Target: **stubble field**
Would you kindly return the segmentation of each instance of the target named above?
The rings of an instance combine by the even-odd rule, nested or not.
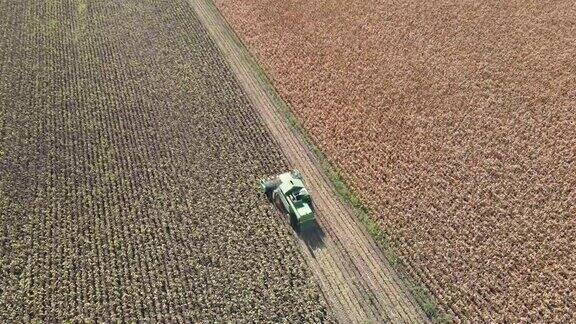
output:
[[[414,275],[426,284],[454,320],[488,321],[573,321],[576,310],[576,93],[576,8],[571,1],[509,1],[467,2],[442,0],[423,3],[409,1],[317,2],[297,1],[216,0],[218,7],[265,68],[281,95],[290,103],[306,130],[378,219]]]
[[[271,320],[312,321],[326,318],[325,303],[302,258],[292,235],[254,185],[262,175],[275,174],[287,168],[284,158],[253,110],[187,1],[0,1],[0,272],[0,322],[40,320],[50,322],[65,320],[223,321],[230,320],[258,321]]]

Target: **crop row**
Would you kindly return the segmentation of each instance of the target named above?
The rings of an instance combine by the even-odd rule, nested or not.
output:
[[[569,0],[551,4],[536,1],[493,1],[482,4],[436,1],[424,3],[407,1],[324,2],[216,0],[217,6],[263,66],[311,137],[378,220],[412,273],[434,293],[441,305],[454,320],[481,321],[573,321],[576,310],[576,256],[575,252],[576,216],[576,128],[574,114],[576,81],[573,59],[576,55],[573,28],[576,13]]]
[[[0,271],[0,321],[16,321],[38,319],[49,322],[69,319],[114,320],[233,320],[248,321],[289,319],[295,321],[320,320],[326,316],[324,302],[288,229],[279,220],[274,210],[256,190],[257,179],[287,168],[280,151],[257,117],[203,27],[186,1],[52,1],[1,2],[0,31],[7,38],[0,48],[0,86],[3,127],[0,191],[3,199],[0,223]]]

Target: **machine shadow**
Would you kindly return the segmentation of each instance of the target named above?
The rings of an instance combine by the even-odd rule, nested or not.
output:
[[[307,227],[300,230],[297,234],[300,239],[305,242],[305,243],[313,257],[315,257],[315,252],[321,250],[326,246],[324,241],[325,237],[325,233],[318,223],[314,221],[314,223]]]

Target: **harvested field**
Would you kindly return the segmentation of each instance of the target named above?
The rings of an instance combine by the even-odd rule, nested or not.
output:
[[[0,286],[0,322],[83,320],[104,321],[256,321],[285,319],[297,322],[328,319],[324,300],[289,229],[255,187],[260,176],[277,173],[288,168],[281,151],[267,131],[187,1],[26,1],[0,1]]]
[[[284,99],[288,101],[310,135],[378,219],[414,275],[432,291],[443,307],[455,320],[480,321],[575,321],[576,308],[576,114],[576,8],[572,2],[500,1],[477,2],[433,1],[428,3],[405,1],[324,2],[233,0],[215,0],[224,15],[267,70]]]

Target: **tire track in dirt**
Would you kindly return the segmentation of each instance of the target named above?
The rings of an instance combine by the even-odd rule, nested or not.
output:
[[[340,201],[328,178],[323,172],[319,161],[296,132],[287,123],[286,119],[275,103],[273,89],[254,67],[250,54],[239,42],[223,18],[210,0],[189,1],[199,17],[229,63],[235,75],[266,125],[284,151],[290,165],[301,170],[305,174],[314,199],[319,227],[313,231],[299,235],[298,239],[303,249],[305,257],[317,279],[337,319],[345,322],[352,321],[359,322],[388,320],[394,322],[424,322],[428,320],[406,288],[395,273],[390,264],[358,219],[352,209]]]

